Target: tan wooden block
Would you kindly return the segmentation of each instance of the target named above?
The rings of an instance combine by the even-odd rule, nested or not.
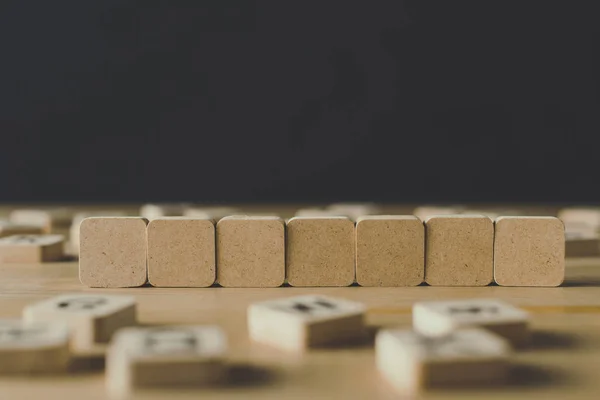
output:
[[[560,219],[553,217],[499,217],[495,223],[494,262],[494,276],[496,283],[502,286],[560,286],[564,280],[565,272],[565,244],[564,225]]]
[[[359,218],[356,225],[356,282],[362,286],[415,286],[421,284],[424,279],[424,226],[422,221],[414,216],[365,216]]]
[[[80,238],[79,240],[80,226],[81,222],[86,218],[93,217],[102,217],[127,216],[124,212],[120,211],[110,210],[104,211],[84,211],[78,212],[74,214],[69,232],[70,251],[75,254],[78,255],[80,248]]]
[[[595,257],[600,256],[600,235],[594,232],[565,232],[565,257]]]
[[[64,255],[63,249],[64,243],[64,237],[61,235],[14,235],[6,237],[0,239],[0,263],[38,263],[56,261],[61,259]]]
[[[460,205],[443,206],[429,205],[425,205],[417,207],[413,210],[413,214],[420,219],[424,220],[432,216],[449,215],[457,215],[463,213],[465,207]]]
[[[149,221],[158,218],[170,216],[183,216],[184,210],[190,205],[187,203],[161,203],[159,204],[145,204],[141,206],[140,211],[140,216],[149,220]]]
[[[261,217],[241,216],[231,216],[220,219],[217,225],[217,282],[224,287],[277,287],[283,285],[285,278],[285,223],[281,218],[274,216]]]
[[[6,220],[0,220],[0,238],[9,236],[20,235],[40,235],[44,233],[44,228],[39,226],[32,225],[28,225],[16,224]]]
[[[303,350],[310,347],[320,347],[335,344],[341,344],[364,338],[365,333],[364,316],[367,309],[363,304],[346,300],[317,295],[304,295],[294,297],[272,300],[251,304],[248,310],[248,327],[250,338],[254,341],[266,344],[287,350]]]
[[[227,370],[225,360],[227,349],[227,340],[222,330],[215,326],[167,326],[147,328],[125,328],[117,333],[107,352],[106,365],[106,389],[112,398],[121,398],[145,389],[198,386],[214,384],[222,381]]]
[[[184,211],[184,216],[189,217],[211,219],[216,222],[225,217],[240,213],[238,209],[234,207],[218,206],[189,206]]]
[[[529,317],[528,313],[503,301],[496,299],[461,299],[463,300],[434,301],[418,302],[413,305],[413,329],[426,336],[439,337],[447,335],[456,330],[464,328],[477,327],[486,329],[504,338],[517,348],[524,345],[529,341]]]
[[[485,286],[491,283],[493,279],[493,258],[494,226],[492,221],[489,217],[474,215],[448,215],[444,216],[432,216],[425,220],[426,231],[425,280],[431,286]]]
[[[511,353],[508,343],[494,334],[478,328],[471,328],[457,331],[439,338],[428,338],[410,330],[390,329],[378,332],[375,343],[376,363],[377,369],[398,392],[409,395],[428,389],[445,387],[486,386],[503,383],[507,380],[509,369],[508,357]]]
[[[355,235],[354,223],[346,217],[294,217],[288,221],[287,226],[286,260],[287,278],[290,285],[295,286],[349,286],[354,282],[355,272]]]
[[[92,293],[74,293],[54,297],[26,306],[23,311],[23,317],[25,321],[34,322],[60,321],[66,324],[71,331],[71,343],[74,349],[80,351],[92,348],[96,345],[108,343],[115,332],[124,327],[136,325],[136,302],[134,297],[119,295],[104,295]]]
[[[63,372],[67,369],[69,361],[69,332],[67,326],[59,322],[25,322],[17,320],[2,320],[0,322],[0,374],[23,374]]]
[[[195,218],[179,217],[163,217],[152,220],[147,226],[148,242],[148,280],[151,285],[158,287],[209,287],[215,282],[216,273],[215,244],[215,227],[212,220]]]
[[[138,217],[92,217],[82,220],[80,227],[80,244],[79,277],[82,284],[91,287],[137,287],[145,284],[147,275],[147,237],[146,228],[148,220]]]

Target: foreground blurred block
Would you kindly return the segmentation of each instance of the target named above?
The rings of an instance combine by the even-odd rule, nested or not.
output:
[[[40,226],[30,225],[16,224],[9,221],[4,220],[0,220],[0,238],[9,236],[18,235],[39,235],[44,233],[44,229]]]
[[[287,278],[290,285],[295,286],[349,286],[354,282],[355,274],[355,242],[354,223],[346,217],[294,217],[287,222],[287,230],[286,257]]]
[[[145,218],[133,217],[93,217],[82,220],[80,227],[80,246],[79,275],[81,283],[90,287],[137,287],[145,284],[147,276],[147,238],[146,227],[148,222]]]
[[[446,216],[432,216],[425,220],[426,232],[425,281],[432,286],[485,286],[491,283],[493,279],[493,261],[494,227],[492,220],[488,217],[475,215],[450,215]]]
[[[179,217],[162,217],[150,221],[147,228],[148,238],[148,279],[150,284],[157,287],[209,287],[215,282],[216,271],[215,258],[215,227],[212,220],[206,219]]]
[[[302,350],[306,348],[324,346],[333,344],[337,345],[363,338],[365,334],[364,317],[366,309],[363,304],[346,300],[316,295],[306,295],[273,300],[252,304],[248,310],[248,323],[249,335],[252,340],[288,350]]]
[[[277,287],[283,285],[285,278],[285,223],[281,218],[273,216],[269,217],[231,216],[220,219],[217,225],[217,282],[224,287]]]
[[[421,220],[413,216],[365,216],[358,219],[356,227],[356,282],[362,286],[415,286],[423,283],[424,273],[424,226]]]
[[[137,390],[176,386],[185,387],[197,386],[217,383],[222,380],[226,370],[224,360],[227,350],[227,340],[221,329],[215,326],[166,326],[149,328],[126,328],[117,333],[107,352],[106,367],[106,386],[110,395],[115,398],[121,398]]]
[[[409,330],[384,330],[379,332],[376,337],[375,347],[377,368],[396,390],[404,394],[409,394],[430,388],[460,386],[488,386],[506,381],[508,374],[508,357],[510,353],[510,346],[500,337],[481,329],[473,328],[456,331],[441,338],[428,338]]]
[[[560,286],[564,280],[565,270],[565,244],[564,225],[560,220],[554,217],[499,217],[495,223],[494,262],[494,276],[496,283],[502,286]]]
[[[14,320],[0,320],[0,374],[19,374],[60,372],[66,370],[69,362],[69,333],[67,325],[57,322],[26,322]]]
[[[25,307],[23,313],[24,320],[37,322],[46,321],[59,321],[68,325],[71,330],[73,348],[79,350],[89,349],[95,345],[108,343],[113,335],[118,329],[136,324],[136,302],[132,296],[90,294],[70,294],[54,297]]]
[[[0,263],[34,263],[49,262],[59,260],[64,257],[64,237],[61,235],[15,235],[0,239]]]
[[[512,345],[517,347],[522,346],[528,342],[529,336],[528,326],[529,316],[526,312],[507,303],[496,299],[468,299],[464,300],[436,301],[418,302],[413,305],[413,329],[426,336],[435,337],[441,337],[461,328],[474,327],[484,328],[508,340]]]

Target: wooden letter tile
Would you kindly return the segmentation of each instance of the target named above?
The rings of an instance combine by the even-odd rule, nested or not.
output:
[[[24,320],[33,322],[48,321],[60,321],[66,323],[72,331],[72,344],[74,349],[83,350],[91,348],[98,344],[108,343],[114,333],[120,328],[136,324],[136,302],[132,296],[110,295],[104,295],[91,293],[87,294],[78,293],[58,296],[25,307],[23,314]]]
[[[146,226],[148,222],[146,219],[137,217],[93,217],[82,220],[80,227],[80,246],[79,275],[81,283],[90,287],[137,287],[145,284],[147,275],[147,239]]]
[[[64,372],[68,366],[69,360],[69,333],[67,325],[57,322],[26,322],[15,320],[0,320],[0,374],[20,374],[43,373]]]
[[[188,207],[184,210],[184,216],[188,217],[201,218],[211,219],[217,222],[221,219],[227,216],[230,216],[235,214],[239,214],[239,210],[233,207],[219,206],[194,206]]]
[[[560,220],[554,217],[501,217],[496,220],[495,226],[494,263],[494,276],[496,283],[502,286],[560,286],[564,280],[565,272],[565,242],[564,225]]]
[[[521,346],[527,343],[529,337],[528,328],[529,315],[524,311],[500,300],[492,299],[466,299],[466,300],[432,301],[415,303],[413,307],[413,326],[416,331],[427,336],[443,336],[455,330],[466,327],[480,327],[491,331],[503,337],[515,346]]]
[[[0,263],[36,263],[56,261],[63,258],[64,237],[61,235],[15,235],[0,239]]]
[[[290,285],[295,286],[348,286],[354,282],[355,272],[355,242],[354,223],[346,217],[294,217],[287,222],[287,241],[286,245],[287,269],[287,278]]]
[[[362,286],[415,286],[423,283],[424,273],[424,226],[421,220],[413,216],[367,216],[359,218],[356,227],[356,281]]]
[[[227,340],[221,329],[215,326],[167,326],[148,328],[126,328],[117,333],[107,352],[106,367],[106,386],[110,395],[117,398],[123,397],[139,390],[179,386],[190,387],[217,383],[222,380],[226,371],[224,360],[227,350]]]
[[[409,330],[384,330],[377,333],[375,347],[377,368],[395,389],[403,394],[412,394],[426,389],[444,387],[486,386],[505,382],[508,376],[508,358],[510,354],[510,346],[501,338],[482,329],[471,328],[457,331],[439,338],[428,338]]]
[[[474,215],[451,215],[447,216],[433,216],[425,220],[426,230],[425,281],[431,286],[485,286],[491,283],[493,279],[493,258],[494,226],[492,221],[489,217]]]
[[[345,300],[316,295],[304,295],[295,297],[273,300],[252,304],[248,310],[248,319],[249,335],[252,340],[288,350],[300,350],[310,347],[316,347],[342,343],[363,338],[365,333],[364,318],[365,308],[363,304]]]
[[[285,223],[280,217],[274,217],[229,216],[221,219],[217,225],[217,282],[224,287],[278,287],[284,283],[285,275]]]
[[[596,257],[600,256],[600,234],[593,232],[576,232],[573,231],[569,232],[565,232],[565,257]]]
[[[157,287],[209,287],[215,282],[215,228],[213,220],[181,217],[163,217],[152,220],[147,227],[148,237],[148,279],[150,284]]]
[[[6,220],[0,220],[0,238],[9,236],[20,235],[40,235],[44,233],[44,229],[41,226],[16,224]]]

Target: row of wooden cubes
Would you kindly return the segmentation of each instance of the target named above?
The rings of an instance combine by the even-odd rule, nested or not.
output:
[[[205,218],[167,217],[148,220],[136,217],[100,217],[84,219],[81,224],[80,279],[83,284],[92,287],[137,287],[147,283],[159,287],[208,287],[216,282],[225,287],[279,287],[287,281],[292,286],[310,287],[325,286],[348,286],[356,282],[362,286],[415,286],[424,283],[436,286],[486,286],[493,282],[505,286],[558,286],[563,282],[565,240],[563,223],[555,217],[500,217],[493,221],[488,217],[476,215],[445,215],[429,217],[424,222],[413,216],[367,216],[359,218],[356,223],[345,217],[295,217],[286,222],[279,217],[229,216],[216,222]]]

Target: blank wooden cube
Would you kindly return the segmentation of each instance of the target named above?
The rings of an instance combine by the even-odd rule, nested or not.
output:
[[[255,341],[288,350],[301,350],[311,347],[318,347],[343,343],[363,338],[365,334],[364,317],[366,309],[363,304],[342,299],[333,298],[317,295],[305,295],[268,301],[252,304],[248,310],[248,326],[250,338]]]
[[[82,221],[86,218],[93,217],[104,217],[127,216],[124,212],[120,211],[110,210],[104,211],[87,211],[77,212],[73,217],[69,233],[70,251],[77,255],[79,254],[80,246],[80,225]]]
[[[64,255],[63,246],[64,248],[64,237],[61,235],[15,235],[0,239],[0,263],[36,263],[56,261],[61,259]]]
[[[354,282],[355,272],[355,242],[354,223],[346,217],[294,217],[287,222],[286,260],[287,278],[290,285],[295,286],[349,286]]]
[[[526,312],[498,299],[468,299],[464,300],[436,301],[418,302],[413,305],[413,326],[415,330],[424,335],[437,337],[446,335],[458,329],[469,327],[477,327],[484,328],[503,337],[515,346],[521,346],[527,343],[529,336],[528,325],[529,317]]]
[[[239,214],[239,210],[235,207],[217,206],[189,206],[184,211],[184,216],[189,217],[211,219],[217,222],[221,219],[227,216],[230,216],[235,214]]]
[[[57,322],[25,322],[17,320],[0,320],[0,374],[22,374],[43,373],[64,372],[68,366],[69,360],[69,333],[67,325]]]
[[[215,256],[215,227],[212,220],[206,219],[179,217],[163,217],[152,220],[147,227],[148,239],[148,279],[151,285],[158,287],[209,287],[215,282],[216,273]]]
[[[362,286],[415,286],[421,284],[424,278],[424,226],[421,220],[414,216],[365,216],[358,219],[356,227],[356,281]]]
[[[225,358],[227,350],[227,340],[221,329],[215,326],[165,326],[148,328],[126,328],[117,333],[107,352],[106,367],[106,384],[109,394],[116,397],[126,396],[131,393],[139,390],[178,386],[178,387],[206,385],[220,382],[226,372]]]
[[[496,220],[495,226],[494,257],[494,276],[496,283],[502,286],[560,286],[564,280],[565,272],[565,244],[564,225],[560,220],[554,217],[501,217]]]
[[[462,386],[487,386],[505,382],[508,376],[509,368],[508,358],[510,354],[510,346],[500,337],[481,329],[472,328],[457,331],[441,338],[428,338],[410,330],[392,329],[378,332],[375,343],[376,365],[379,371],[396,390],[404,394],[411,394],[431,388]]]
[[[80,227],[80,246],[79,275],[81,283],[90,287],[137,287],[145,284],[147,275],[147,237],[146,228],[148,220],[137,217],[92,217],[82,220]]]
[[[4,220],[0,220],[0,238],[5,237],[17,235],[39,235],[44,233],[44,229],[40,226],[28,225],[16,224],[9,221]]]
[[[136,324],[136,303],[134,297],[118,295],[104,295],[92,293],[76,293],[57,296],[25,307],[23,313],[24,320],[33,322],[52,321],[60,321],[66,323],[72,331],[72,344],[75,349],[84,350],[92,347],[97,344],[103,344],[108,343],[112,336],[118,329]]]
[[[425,281],[431,286],[485,286],[491,283],[493,279],[493,261],[494,227],[492,220],[488,217],[475,215],[449,215],[445,216],[432,216],[425,220],[426,230]]]
[[[277,287],[283,285],[285,278],[285,223],[281,218],[272,216],[268,217],[230,216],[221,219],[217,225],[217,280],[223,287]]]

